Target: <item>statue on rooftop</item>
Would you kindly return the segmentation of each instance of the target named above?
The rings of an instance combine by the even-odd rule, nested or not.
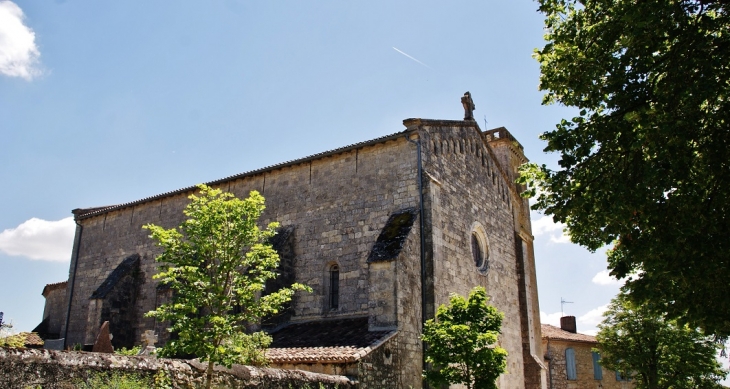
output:
[[[473,110],[475,109],[475,105],[472,99],[470,92],[466,91],[461,99],[462,104],[464,108],[465,112],[464,120],[469,120],[473,121],[475,120],[473,116]]]

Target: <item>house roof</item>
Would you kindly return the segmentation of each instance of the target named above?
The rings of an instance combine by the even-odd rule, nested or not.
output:
[[[44,343],[43,339],[39,337],[37,333],[31,332],[21,332],[17,334],[5,337],[5,339],[9,339],[20,338],[23,342],[24,347],[29,348],[36,348],[43,347]]]
[[[368,331],[368,317],[333,320],[325,320],[302,323],[292,324],[271,334],[273,341],[266,353],[267,358],[273,363],[344,363],[356,361],[369,353],[395,334],[395,331]]]
[[[541,325],[542,339],[557,340],[578,342],[589,343],[597,343],[596,339],[594,336],[566,331],[558,327],[551,325],[545,324]]]

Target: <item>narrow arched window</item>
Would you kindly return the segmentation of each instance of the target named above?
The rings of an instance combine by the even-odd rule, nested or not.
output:
[[[329,308],[333,310],[338,309],[339,305],[339,268],[337,264],[330,266],[329,273]]]
[[[471,237],[471,241],[473,257],[475,264],[476,268],[482,268],[484,264],[484,255],[483,250],[479,241],[479,239],[476,233],[472,233]]]

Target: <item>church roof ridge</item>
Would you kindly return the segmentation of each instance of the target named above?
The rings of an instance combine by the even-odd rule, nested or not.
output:
[[[220,184],[244,177],[252,176],[324,158],[357,149],[389,141],[397,138],[413,131],[409,129],[394,133],[325,151],[300,158],[286,161],[233,175],[205,183],[206,185],[211,186]],[[196,190],[196,186],[190,186],[125,203],[104,207],[100,207],[85,209],[75,209],[74,213],[76,220],[80,220],[89,218],[112,211],[121,209],[145,203],[159,199]],[[429,121],[429,119],[416,119],[421,120]]]

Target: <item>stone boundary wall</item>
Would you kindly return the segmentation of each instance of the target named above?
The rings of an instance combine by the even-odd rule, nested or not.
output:
[[[154,357],[126,356],[111,354],[24,349],[0,348],[0,388],[15,389],[35,388],[40,385],[44,389],[58,389],[75,388],[74,383],[84,380],[97,373],[116,371],[132,373],[151,378],[160,370],[165,370],[172,383],[172,388],[199,388],[203,385],[206,365],[195,360],[159,359]],[[343,376],[326,375],[295,370],[286,370],[235,365],[230,369],[216,367],[214,377],[214,387],[236,388],[287,389],[293,388],[328,389],[358,388],[358,383]]]

